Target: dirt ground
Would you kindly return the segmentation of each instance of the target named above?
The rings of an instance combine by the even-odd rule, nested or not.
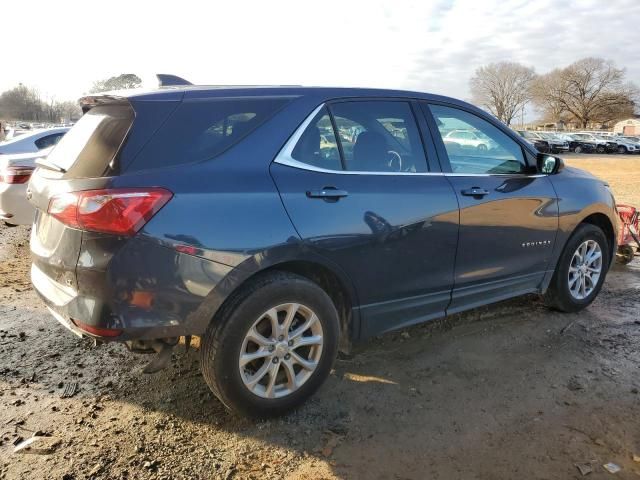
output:
[[[594,480],[614,477],[602,467],[611,461],[621,468],[615,478],[640,479],[640,428],[640,259],[625,267],[616,266],[609,275],[600,296],[588,310],[570,315],[550,312],[532,295],[375,339],[359,346],[352,357],[338,360],[329,381],[305,407],[282,419],[254,422],[230,416],[208,390],[199,371],[197,352],[176,351],[171,368],[155,375],[138,373],[149,357],[131,354],[118,344],[96,347],[70,334],[47,313],[30,287],[28,276],[28,228],[0,228],[0,479],[181,479],[281,478],[288,479],[562,479],[583,478],[577,464]],[[579,156],[567,156],[568,163],[590,169],[610,181],[620,200],[639,203],[640,158]],[[38,453],[14,453],[14,444],[35,434],[51,436],[32,444]],[[78,390],[68,399],[61,396],[75,384]]]

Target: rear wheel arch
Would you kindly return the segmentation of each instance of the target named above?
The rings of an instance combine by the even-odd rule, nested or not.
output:
[[[350,353],[352,340],[357,337],[359,330],[358,318],[353,307],[358,306],[354,288],[350,281],[324,264],[318,262],[306,260],[290,260],[275,264],[249,275],[240,282],[226,298],[219,307],[210,322],[216,322],[223,312],[232,305],[237,297],[241,296],[248,287],[263,277],[281,272],[294,274],[306,278],[320,287],[330,297],[339,315],[340,327],[340,333],[339,350],[345,353]]]

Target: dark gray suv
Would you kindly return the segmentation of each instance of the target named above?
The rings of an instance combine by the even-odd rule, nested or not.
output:
[[[101,341],[120,341],[136,352],[158,352],[147,370],[162,368],[180,337],[201,336],[201,361],[205,379],[218,398],[231,410],[253,416],[275,415],[296,407],[325,381],[339,349],[347,350],[354,341],[519,295],[540,292],[552,308],[574,313],[590,304],[600,290],[616,249],[616,215],[612,193],[604,182],[580,170],[564,167],[561,159],[538,153],[531,145],[483,111],[455,99],[414,92],[342,88],[181,86],[126,94],[96,94],[80,99],[85,114],[31,177],[28,194],[37,211],[31,239],[33,285],[54,316],[74,333]]]

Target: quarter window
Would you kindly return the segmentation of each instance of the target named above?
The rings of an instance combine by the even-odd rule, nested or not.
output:
[[[505,174],[522,173],[526,171],[526,163],[521,146],[506,134],[485,120],[471,113],[454,108],[431,104],[430,109],[436,122],[448,156],[452,172],[457,173],[480,174]]]
[[[183,101],[167,121],[159,130],[133,162],[131,170],[139,170],[172,166],[211,159],[236,144],[261,125],[291,100],[287,98],[222,98],[213,100]]]
[[[342,170],[340,156],[330,117],[327,109],[324,106],[305,130],[300,138],[291,154],[292,158],[300,162],[319,168],[334,170]]]

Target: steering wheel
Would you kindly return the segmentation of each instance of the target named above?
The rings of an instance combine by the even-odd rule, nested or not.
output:
[[[395,171],[400,172],[402,172],[402,159],[401,155],[397,152],[393,150],[388,150],[387,154],[391,157],[389,161],[389,166],[393,171],[394,167],[394,162],[397,158],[397,162],[398,164],[397,169],[395,169]]]

